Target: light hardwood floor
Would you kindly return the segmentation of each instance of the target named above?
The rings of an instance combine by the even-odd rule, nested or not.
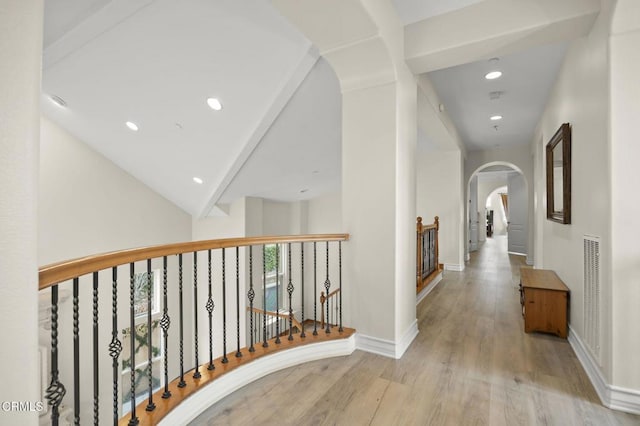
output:
[[[318,361],[274,373],[235,392],[211,407],[191,424],[198,425],[314,425],[318,424],[379,425],[640,425],[640,417],[609,410],[603,407],[567,341],[550,335],[524,333],[517,288],[523,257],[506,255],[506,238],[489,238],[479,251],[473,254],[464,273],[446,271],[442,281],[418,307],[417,312],[420,333],[401,360],[395,360],[357,350],[351,356]]]

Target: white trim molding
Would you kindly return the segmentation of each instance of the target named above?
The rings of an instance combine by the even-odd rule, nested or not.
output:
[[[347,339],[341,339],[318,343],[310,344],[279,352],[260,358],[245,365],[241,366],[211,382],[185,400],[170,412],[160,421],[158,425],[167,425],[186,424],[192,421],[199,415],[216,402],[240,388],[258,379],[271,373],[307,362],[332,357],[350,355],[356,348],[355,334]]]
[[[416,318],[398,342],[365,335],[360,333],[356,333],[356,347],[357,349],[395,359],[400,359],[404,353],[418,334],[417,320]]]
[[[608,384],[599,366],[582,341],[579,335],[569,326],[568,340],[570,344],[596,391],[603,405],[611,409],[625,412],[633,414],[640,414],[640,392],[636,390],[624,388]]]
[[[447,271],[455,271],[460,272],[464,271],[465,267],[465,266],[463,263],[462,265],[458,264],[446,264],[445,262],[444,266],[444,270]]]
[[[440,271],[432,281],[424,288],[421,291],[417,296],[416,301],[416,305],[417,305],[433,290],[442,279],[442,271]]]

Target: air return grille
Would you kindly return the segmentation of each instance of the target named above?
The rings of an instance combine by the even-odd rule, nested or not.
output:
[[[584,305],[585,343],[596,360],[600,363],[600,302],[601,298],[600,279],[600,238],[592,236],[584,235],[583,239],[584,245]]]

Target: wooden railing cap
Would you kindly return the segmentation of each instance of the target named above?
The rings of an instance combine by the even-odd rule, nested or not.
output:
[[[178,243],[130,249],[111,252],[83,257],[47,265],[39,268],[39,289],[41,290],[62,282],[91,273],[121,265],[149,259],[213,249],[282,243],[310,242],[345,241],[349,239],[349,234],[307,234],[305,235],[269,236],[221,239]]]

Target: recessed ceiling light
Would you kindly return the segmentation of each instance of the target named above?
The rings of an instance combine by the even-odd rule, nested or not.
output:
[[[67,106],[67,104],[65,100],[60,97],[56,95],[50,95],[49,97],[52,102],[59,107],[64,108],[68,107]]]
[[[139,130],[138,126],[134,123],[130,121],[128,121],[125,123],[128,128],[133,131],[137,131]]]
[[[497,78],[501,77],[502,73],[503,72],[497,71],[491,71],[485,75],[485,78],[489,80],[497,79]]]
[[[501,120],[503,117],[500,115],[495,115],[490,117],[490,119],[493,121]]]
[[[201,178],[197,177],[193,177],[193,181],[198,184],[203,184],[203,180]]]
[[[216,98],[208,98],[207,101],[207,105],[208,103],[209,107],[216,111],[218,111],[222,109],[222,105],[220,101]]]

